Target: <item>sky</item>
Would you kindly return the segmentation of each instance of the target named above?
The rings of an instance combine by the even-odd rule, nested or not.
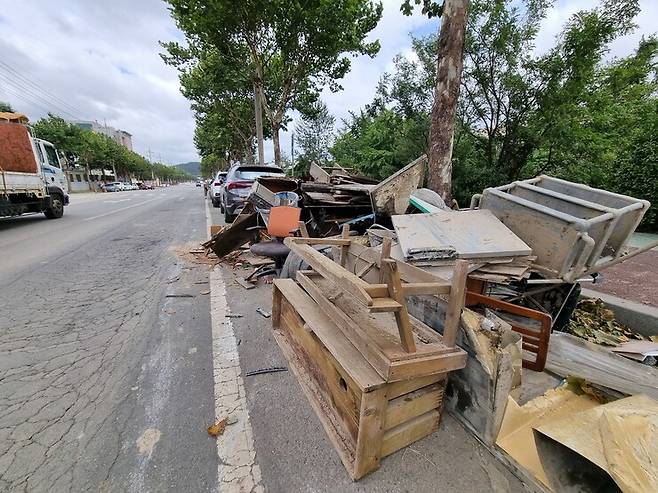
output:
[[[194,119],[188,102],[180,93],[177,71],[163,63],[159,55],[162,50],[158,41],[184,40],[171,19],[165,3],[160,0],[0,0],[0,100],[10,102],[15,110],[26,113],[33,122],[50,111],[68,119],[94,120],[132,133],[134,150],[147,157],[171,164],[199,159],[193,143]],[[385,71],[391,71],[394,55],[411,53],[410,34],[424,35],[438,30],[438,20],[429,20],[418,12],[408,18],[399,12],[400,0],[383,0],[384,12],[379,24],[369,35],[370,40],[379,39],[382,48],[374,59],[364,56],[352,59],[352,70],[341,82],[344,90],[336,93],[325,90],[322,96],[339,127],[342,119],[371,101],[378,81]],[[593,8],[599,3],[595,0],[558,0],[543,22],[535,48],[540,53],[553,46],[555,38],[568,18],[579,10]],[[642,11],[637,20],[638,30],[614,42],[608,56],[623,56],[633,51],[640,37],[658,32],[658,0],[641,0]],[[283,132],[281,145],[284,153],[290,154],[290,132]],[[265,142],[265,160],[272,160],[272,142]],[[288,127],[293,130],[297,116],[293,114],[293,123]]]

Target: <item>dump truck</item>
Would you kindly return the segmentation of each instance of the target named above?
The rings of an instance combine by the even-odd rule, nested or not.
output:
[[[64,208],[69,202],[69,188],[55,146],[49,142],[32,136],[26,123],[27,119],[18,114],[4,113],[0,115],[0,216],[16,216],[28,213],[43,213],[48,220],[63,217]]]

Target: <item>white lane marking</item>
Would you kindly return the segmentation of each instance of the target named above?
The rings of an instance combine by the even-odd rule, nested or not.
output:
[[[139,203],[133,204],[117,209],[95,216],[83,219],[83,221],[87,221],[96,219],[104,217],[135,207],[154,201],[159,199],[159,197],[151,199]]]
[[[260,467],[256,462],[254,445],[236,339],[230,317],[226,318],[228,307],[226,296],[226,287],[219,267],[215,267],[209,274],[211,294],[210,301],[212,334],[215,416],[217,421],[226,417],[236,421],[225,430],[222,436],[217,438],[217,450],[219,458],[218,471],[218,488],[220,492],[265,492],[262,484]],[[206,215],[208,232],[212,223],[208,201],[206,201]]]
[[[129,198],[125,198],[127,199],[113,200],[106,200],[102,202],[104,203],[119,203],[133,200]]]

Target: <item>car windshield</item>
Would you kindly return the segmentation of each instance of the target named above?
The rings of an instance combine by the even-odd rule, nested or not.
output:
[[[237,169],[234,174],[234,179],[243,180],[253,180],[256,178],[263,176],[280,176],[284,174],[283,170],[279,168],[271,167],[243,167]]]

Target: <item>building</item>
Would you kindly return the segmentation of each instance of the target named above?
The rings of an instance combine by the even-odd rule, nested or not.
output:
[[[106,183],[116,181],[116,177],[112,169],[106,169],[102,170],[98,169],[91,169],[88,176],[86,168],[79,166],[75,166],[66,170],[69,186],[71,192],[83,192],[91,190],[99,190],[102,183]]]
[[[96,121],[83,121],[79,120],[70,122],[81,128],[105,135],[109,137],[119,144],[132,151],[132,135],[124,130],[118,130],[110,126],[101,124]]]

